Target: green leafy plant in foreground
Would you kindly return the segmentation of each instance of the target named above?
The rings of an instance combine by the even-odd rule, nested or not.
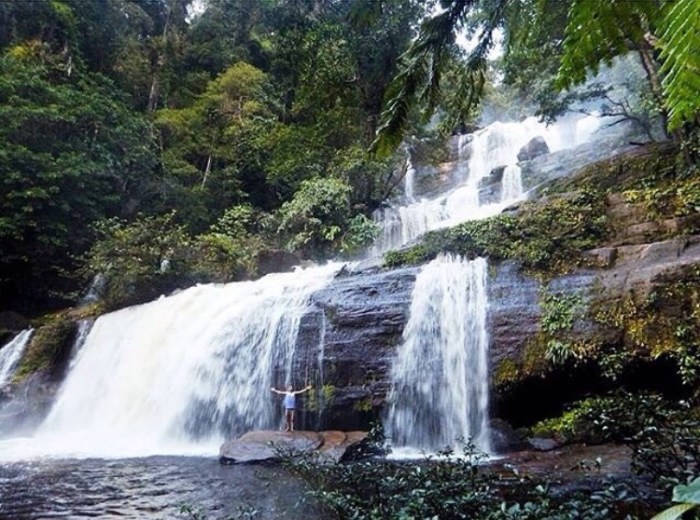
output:
[[[287,456],[285,465],[309,484],[311,497],[319,501],[330,517],[341,519],[370,520],[387,518],[410,519],[426,518],[435,519],[535,520],[571,520],[576,519],[597,520],[645,518],[644,513],[649,510],[645,498],[632,484],[602,479],[585,492],[570,491],[563,494],[545,481],[516,473],[503,477],[483,466],[484,455],[467,441],[460,455],[449,449],[414,462],[395,462],[383,460],[368,460],[346,464],[328,464],[308,455]]]
[[[682,517],[691,510],[695,510],[695,518],[697,518],[697,510],[700,505],[700,478],[697,478],[687,485],[679,485],[674,488],[673,495],[673,502],[678,502],[678,504],[671,507],[654,516],[652,520],[675,520]]]

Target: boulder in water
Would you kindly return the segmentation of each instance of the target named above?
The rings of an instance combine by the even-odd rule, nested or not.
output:
[[[295,455],[309,453],[317,453],[320,459],[330,462],[338,462],[365,440],[367,436],[367,432],[352,432],[330,431],[317,432],[305,431],[286,432],[274,431],[251,431],[238,438],[224,443],[220,449],[220,460],[221,464],[254,463],[277,461],[285,455]]]
[[[521,148],[517,155],[518,161],[524,161],[531,160],[538,156],[548,154],[550,151],[545,139],[541,136],[537,136],[531,140]]]
[[[501,419],[495,418],[490,421],[491,446],[495,453],[507,453],[522,450],[529,446],[522,431],[516,430],[508,423]]]

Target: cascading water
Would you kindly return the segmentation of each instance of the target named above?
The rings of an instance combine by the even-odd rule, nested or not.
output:
[[[255,282],[195,287],[151,303],[99,317],[72,359],[68,375],[49,414],[33,438],[22,444],[0,445],[0,455],[20,458],[39,454],[121,456],[172,453],[212,453],[223,439],[251,429],[276,427],[281,414],[267,388],[292,382],[294,365],[315,363],[322,379],[323,333],[316,355],[297,356],[295,350],[299,321],[308,308],[309,296],[328,282],[340,266],[331,265],[288,274],[271,275]],[[397,445],[433,448],[454,443],[458,437],[475,437],[481,448],[488,451],[486,352],[487,341],[481,320],[486,313],[484,261],[469,262],[445,256],[420,273],[402,348],[395,366],[391,410],[388,417]],[[596,125],[593,119],[566,134],[555,127],[547,129],[532,119],[519,123],[496,123],[471,136],[460,136],[457,178],[462,183],[455,189],[437,198],[416,200],[414,188],[416,170],[408,161],[404,190],[407,206],[386,209],[378,219],[385,231],[374,250],[375,254],[406,244],[425,231],[497,212],[523,194],[516,164],[518,151],[532,136],[543,135],[552,151],[586,137]],[[479,206],[479,182],[498,166],[505,166],[502,203]],[[439,374],[433,385],[425,378],[431,374],[410,363],[419,360]],[[441,349],[428,357],[428,347],[434,344]],[[83,332],[88,331],[88,323],[80,325]]]
[[[0,387],[10,382],[12,378],[23,353],[29,342],[34,329],[26,329],[17,335],[0,350]]]
[[[521,169],[518,165],[510,165],[505,167],[503,174],[502,184],[501,201],[503,202],[510,201],[522,196],[523,192]]]
[[[404,181],[404,192],[405,196],[408,201],[414,201],[414,194],[415,174],[416,172],[409,155],[407,162],[407,167],[405,176]]]
[[[522,183],[519,177],[520,169],[516,168],[518,151],[534,137],[542,136],[551,152],[579,145],[588,140],[599,124],[599,118],[591,115],[584,118],[564,118],[556,124],[547,126],[532,117],[519,122],[496,122],[470,136],[459,136],[457,176],[461,184],[448,193],[430,199],[424,198],[418,199],[411,188],[412,201],[407,205],[387,207],[375,212],[374,219],[380,229],[380,234],[371,252],[374,257],[400,247],[430,230],[458,224],[465,221],[488,217],[501,212],[504,208],[523,197]],[[497,167],[507,167],[509,176],[504,179],[501,200],[495,203],[481,204],[479,198],[479,183]]]
[[[392,386],[389,396],[390,405],[384,423],[395,448],[405,447],[426,450],[440,449],[447,446],[458,447],[459,439],[472,439],[479,448],[488,453],[490,449],[488,422],[488,337],[486,327],[487,303],[487,262],[480,258],[468,262],[456,256],[444,255],[427,264],[417,277],[413,293],[409,319],[392,370]]]
[[[269,276],[253,282],[196,286],[169,297],[102,316],[95,323],[75,359],[53,407],[33,439],[25,446],[11,445],[13,456],[39,454],[114,456],[131,456],[169,453],[178,454],[215,452],[223,439],[252,429],[277,428],[281,419],[281,410],[269,387],[303,382],[292,373],[300,317],[307,311],[309,295],[323,287],[340,267],[339,263]]]

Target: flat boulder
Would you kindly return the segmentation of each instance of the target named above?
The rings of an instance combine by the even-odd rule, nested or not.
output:
[[[290,432],[270,431],[251,431],[238,438],[225,442],[220,449],[220,459],[221,464],[258,463],[279,461],[282,456],[311,453],[319,454],[319,458],[331,462],[337,462],[341,460],[349,449],[361,443],[367,436],[367,432],[357,432],[325,431],[321,432],[301,431]]]

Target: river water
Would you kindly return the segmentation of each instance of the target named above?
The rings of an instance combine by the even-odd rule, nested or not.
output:
[[[286,519],[294,520],[323,518],[319,512],[305,496],[305,488],[282,468],[261,466],[221,466],[215,458],[157,456],[153,457],[108,460],[98,459],[42,460],[0,464],[0,518],[7,519],[84,518],[169,519],[206,518],[210,520],[227,518]],[[183,506],[191,508],[195,515],[185,512]]]

